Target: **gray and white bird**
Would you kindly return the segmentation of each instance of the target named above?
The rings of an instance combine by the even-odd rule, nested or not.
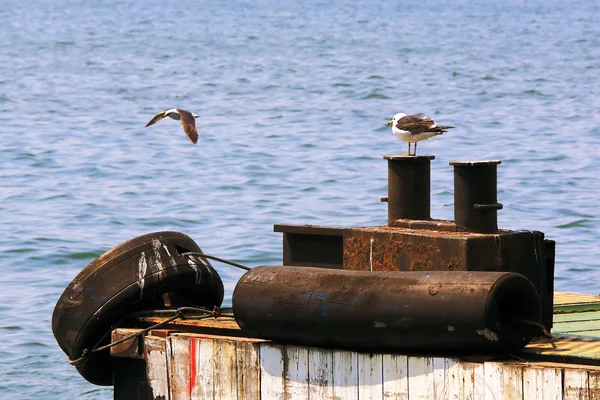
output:
[[[431,118],[415,116],[409,116],[403,113],[396,113],[387,125],[392,125],[393,134],[399,139],[408,143],[408,155],[412,155],[416,155],[417,142],[429,139],[434,136],[440,135],[444,133],[449,129],[454,128],[453,126],[438,126],[436,122]],[[413,154],[410,153],[411,143],[415,144]]]
[[[198,115],[185,110],[179,109],[170,109],[159,113],[152,118],[145,126],[145,128],[167,117],[169,117],[175,120],[180,120],[184,131],[192,143],[196,144],[198,139],[198,133],[197,129],[195,125],[195,118],[198,118]]]

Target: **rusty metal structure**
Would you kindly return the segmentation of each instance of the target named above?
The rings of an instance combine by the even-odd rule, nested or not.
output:
[[[430,163],[434,156],[416,156],[390,155],[383,158],[388,161],[388,196],[380,200],[388,204],[388,224],[383,226],[350,227],[344,228],[307,225],[278,224],[274,226],[274,231],[283,233],[283,264],[287,266],[301,266],[366,271],[481,271],[514,272],[521,274],[530,280],[541,299],[542,323],[549,331],[552,326],[552,304],[553,298],[555,242],[544,238],[544,233],[538,231],[497,229],[497,212],[503,207],[497,200],[497,167],[501,161],[453,161],[449,164],[454,167],[454,203],[455,221],[439,220],[430,218]]]

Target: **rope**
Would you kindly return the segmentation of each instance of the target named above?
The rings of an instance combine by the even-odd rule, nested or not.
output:
[[[184,256],[188,256],[193,255],[210,259],[224,263],[244,270],[248,271],[252,269],[252,268],[245,266],[241,264],[226,260],[225,259],[210,255],[205,254],[200,252],[187,252],[180,255]]]
[[[77,366],[83,363],[90,355],[110,348],[127,341],[141,336],[154,329],[156,329],[169,323],[179,318],[184,319],[187,317],[191,317],[191,315],[185,315],[186,312],[194,311],[194,312],[198,313],[192,317],[202,319],[213,317],[214,319],[221,314],[219,308],[215,306],[213,310],[197,307],[183,307],[172,310],[155,310],[148,312],[143,312],[132,314],[132,317],[136,316],[152,314],[161,314],[176,313],[165,320],[143,329],[109,344],[100,347],[96,347],[116,326],[111,327],[107,334],[103,336],[95,346],[91,350],[86,348],[82,352],[80,357],[73,360],[68,356],[68,363]],[[199,316],[198,314],[205,314]]]
[[[544,325],[538,322],[522,319],[514,319],[514,321],[518,323],[530,325],[538,328],[549,340],[553,348],[553,349],[557,349],[553,336],[550,334]]]

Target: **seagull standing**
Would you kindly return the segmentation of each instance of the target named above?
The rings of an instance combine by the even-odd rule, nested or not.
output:
[[[185,110],[179,109],[170,109],[159,113],[152,118],[145,126],[145,128],[167,117],[169,117],[175,120],[180,120],[184,131],[192,143],[197,143],[198,137],[198,133],[197,129],[195,125],[195,118],[198,118],[198,115]]]
[[[417,142],[445,133],[447,129],[455,128],[452,126],[437,126],[437,123],[431,118],[415,116],[409,116],[403,113],[396,113],[387,125],[392,125],[392,131],[397,138],[408,143],[408,155],[412,155],[416,155]],[[415,144],[413,154],[410,153],[411,143]]]

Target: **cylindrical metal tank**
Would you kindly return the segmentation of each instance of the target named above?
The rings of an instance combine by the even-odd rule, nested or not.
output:
[[[506,272],[379,272],[336,270],[306,267],[262,266],[247,272],[236,285],[233,296],[233,309],[236,321],[246,335],[297,344],[359,349],[397,349],[434,351],[439,350],[470,351],[500,349],[504,350],[521,348],[529,342],[536,331],[522,320],[540,322],[540,299],[533,285],[521,274]]]

